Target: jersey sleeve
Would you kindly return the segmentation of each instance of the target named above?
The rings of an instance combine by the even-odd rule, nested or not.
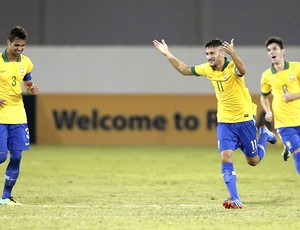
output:
[[[197,76],[206,76],[205,68],[204,64],[200,65],[199,65],[191,67],[191,69],[194,75]]]
[[[261,80],[261,95],[266,96],[270,95],[271,93],[271,86],[268,82],[268,78],[269,74],[266,72],[265,71],[262,75]]]
[[[33,80],[32,79],[32,74],[33,64],[30,59],[31,58],[25,57],[25,60],[24,60],[26,64],[26,73],[23,79],[25,81]]]

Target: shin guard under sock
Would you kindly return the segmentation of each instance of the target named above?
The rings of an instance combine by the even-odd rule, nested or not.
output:
[[[222,163],[222,173],[224,181],[227,187],[228,191],[230,195],[230,197],[233,197],[239,199],[238,190],[237,192],[236,177],[236,172],[235,174],[233,163]]]

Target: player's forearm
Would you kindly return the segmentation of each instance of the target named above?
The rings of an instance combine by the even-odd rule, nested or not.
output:
[[[240,76],[241,74],[241,76],[246,74],[246,68],[244,63],[240,57],[234,52],[231,55],[232,61],[234,62],[239,74]]]
[[[293,100],[298,99],[300,98],[300,92],[293,94]]]
[[[260,97],[261,104],[263,108],[266,113],[271,112],[271,109],[269,101],[267,97],[263,96]]]
[[[179,72],[184,75],[192,75],[191,68],[183,62],[182,61],[178,59],[170,53],[168,53],[165,55],[168,60],[175,69]]]

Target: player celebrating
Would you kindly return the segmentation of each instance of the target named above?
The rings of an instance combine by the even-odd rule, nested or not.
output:
[[[268,97],[272,92],[273,98],[272,107],[274,114],[274,125],[285,146],[285,150],[283,152],[284,161],[288,159],[290,152],[293,156],[296,170],[300,175],[300,95],[300,62],[290,62],[285,59],[285,51],[282,39],[278,37],[269,37],[265,44],[267,50],[268,56],[272,63],[272,67],[263,72],[261,80],[261,103],[266,113],[265,118],[266,120],[271,122],[273,118],[273,115]]]
[[[30,59],[22,54],[26,44],[27,33],[24,28],[17,26],[10,30],[7,42],[7,48],[4,52],[0,53],[1,58],[0,59],[0,163],[4,163],[7,158],[9,149],[10,155],[10,160],[5,173],[5,181],[4,188],[0,205],[21,205],[11,195],[14,186],[17,180],[19,173],[22,150],[29,150],[29,133],[25,109],[23,104],[22,91],[22,82],[24,82],[28,93],[35,95],[39,94],[39,89],[34,83],[33,85],[31,70],[32,72],[33,65]]]
[[[180,60],[173,56],[164,40],[160,42],[154,39],[153,43],[157,50],[161,52],[166,57],[173,67],[183,75],[205,76],[211,81],[215,89],[215,92],[218,103],[217,108],[217,117],[218,123],[217,127],[218,145],[218,149],[221,157],[222,171],[223,178],[229,192],[230,197],[223,202],[223,206],[228,209],[233,208],[242,208],[243,206],[238,193],[236,181],[236,174],[233,163],[233,153],[238,147],[242,150],[249,165],[254,166],[258,164],[263,158],[265,154],[266,142],[276,143],[276,136],[265,127],[260,127],[260,137],[257,141],[257,135],[254,117],[256,112],[256,105],[252,103],[252,100],[249,92],[245,85],[244,78],[246,71],[244,63],[234,50],[233,40],[232,38],[231,43],[225,42],[219,39],[214,39],[206,43],[205,48],[205,54],[208,62],[198,66],[190,67]],[[232,61],[225,57],[225,52],[231,57]]]

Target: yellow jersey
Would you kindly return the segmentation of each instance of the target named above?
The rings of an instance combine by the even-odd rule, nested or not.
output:
[[[275,128],[300,126],[300,100],[298,99],[289,102],[285,102],[282,97],[285,88],[292,93],[300,93],[300,62],[291,62],[285,61],[285,66],[283,71],[277,72],[273,66],[265,71],[263,72],[261,80],[261,94],[264,96],[273,95],[272,108],[274,115],[274,126]]]
[[[252,99],[248,89],[245,85],[244,76],[238,76],[235,70],[235,66],[233,61],[229,61],[226,57],[222,71],[213,70],[211,66],[207,63],[200,65],[192,67],[192,72],[197,76],[204,76],[208,78],[212,83],[214,87],[217,100],[217,118],[218,122],[230,123],[234,123],[247,121],[252,120],[254,115],[256,115],[256,105],[252,101]]]
[[[9,62],[9,61],[5,51],[0,54],[0,99],[4,99],[5,101],[0,107],[0,124],[18,124],[27,123],[26,111],[25,111],[22,94],[22,86],[24,79],[26,75],[31,73],[33,66],[31,60],[27,57],[21,54],[17,62]]]

